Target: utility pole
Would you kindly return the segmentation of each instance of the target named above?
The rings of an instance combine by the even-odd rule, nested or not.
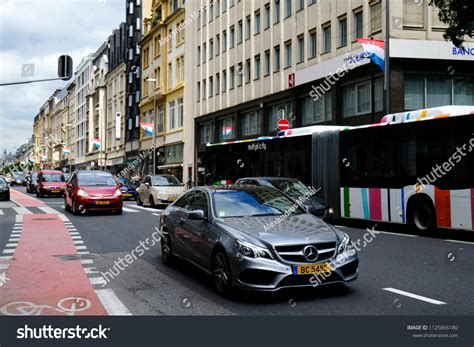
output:
[[[386,26],[385,31],[386,31],[385,46],[385,63],[384,82],[384,86],[386,97],[386,114],[391,114],[391,108],[390,85],[390,22],[391,18],[390,13],[390,0],[385,0],[386,16],[385,21]]]

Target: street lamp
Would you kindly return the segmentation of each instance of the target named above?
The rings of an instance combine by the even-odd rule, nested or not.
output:
[[[156,112],[157,114],[156,105],[156,92],[157,91],[153,90],[153,101],[154,125],[153,138],[154,136],[153,142],[154,146],[153,155],[153,170],[152,174],[154,175],[156,171],[156,152],[155,143],[157,131],[157,119]],[[151,83],[156,83],[158,80],[155,78],[148,78],[147,77],[146,82]],[[148,89],[148,84],[147,87]]]

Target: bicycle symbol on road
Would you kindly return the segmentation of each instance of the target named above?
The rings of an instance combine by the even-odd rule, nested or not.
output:
[[[77,312],[85,311],[91,307],[91,303],[88,299],[84,298],[76,297],[70,297],[62,299],[58,302],[57,307],[46,305],[38,305],[32,302],[20,301],[16,302],[12,302],[0,307],[0,313],[4,315],[15,316],[37,316],[41,315],[44,310],[52,310],[66,315],[73,316]]]

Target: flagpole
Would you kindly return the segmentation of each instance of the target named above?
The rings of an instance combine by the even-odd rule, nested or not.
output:
[[[390,85],[390,0],[385,0],[386,14],[386,24],[385,53],[385,60],[384,83],[384,87],[386,95],[386,114],[391,114],[391,108]]]

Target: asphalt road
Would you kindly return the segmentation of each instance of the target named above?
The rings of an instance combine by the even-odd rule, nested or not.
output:
[[[276,293],[258,293],[240,292],[230,298],[224,298],[215,293],[208,277],[192,265],[180,262],[172,267],[164,266],[161,262],[159,245],[154,246],[114,277],[104,286],[95,282],[94,289],[108,289],[114,293],[111,305],[120,307],[133,315],[360,315],[474,315],[474,243],[467,241],[456,241],[416,235],[401,227],[390,227],[390,232],[383,231],[376,234],[359,253],[360,258],[359,279],[346,286],[324,286],[301,290],[287,290]],[[100,277],[114,266],[114,261],[125,256],[152,235],[159,223],[160,210],[136,206],[135,202],[126,202],[123,215],[100,214],[76,216],[64,211],[63,200],[56,198],[40,198],[47,208],[27,207],[28,213],[39,214],[53,211],[66,217],[68,227],[76,237],[82,239],[88,263],[84,267],[88,277]],[[13,202],[0,202],[0,251],[6,248],[18,214],[26,212]],[[369,230],[347,227],[340,227],[355,240],[362,240]],[[13,188],[24,193],[24,188]]]

